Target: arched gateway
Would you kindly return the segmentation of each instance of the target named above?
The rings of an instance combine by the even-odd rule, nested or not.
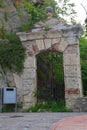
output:
[[[31,32],[20,32],[16,34],[19,36],[22,43],[26,48],[26,60],[25,60],[23,73],[19,77],[19,81],[17,75],[15,75],[15,79],[18,87],[18,94],[21,90],[21,94],[23,105],[23,107],[26,108],[35,104],[37,100],[34,94],[37,89],[37,76],[36,71],[37,67],[36,60],[36,55],[40,53],[41,51],[45,51],[49,49],[52,50],[53,50],[64,53],[63,54],[63,58],[64,72],[65,90],[65,95],[66,105],[68,108],[72,108],[74,107],[74,103],[77,98],[82,96],[82,87],[81,80],[80,63],[79,44],[79,36],[81,35],[82,29],[80,25],[73,25],[71,26],[66,24],[62,24],[59,20],[53,18],[49,19],[44,22],[40,22],[35,25],[35,29],[32,29]],[[48,26],[49,28],[47,29],[46,27]]]

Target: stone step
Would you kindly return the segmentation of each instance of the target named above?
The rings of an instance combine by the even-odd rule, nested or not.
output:
[[[87,97],[81,97],[77,99],[76,98],[74,109],[75,112],[87,112]]]

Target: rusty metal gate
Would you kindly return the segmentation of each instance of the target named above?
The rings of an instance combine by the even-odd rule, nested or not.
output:
[[[63,54],[56,52],[46,51],[37,55],[37,96],[38,100],[55,100],[59,101],[64,100],[65,96],[64,91],[65,93],[64,81],[63,60]]]

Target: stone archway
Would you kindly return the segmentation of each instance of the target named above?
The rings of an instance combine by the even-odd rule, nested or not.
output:
[[[34,95],[35,92],[37,88],[37,84],[36,69],[37,68],[36,63],[36,55],[42,51],[49,49],[62,52],[63,53],[64,71],[65,90],[65,96],[66,104],[67,108],[72,108],[74,107],[74,103],[77,98],[82,96],[82,88],[81,77],[80,66],[79,47],[79,36],[81,35],[82,29],[80,25],[72,25],[72,26],[60,23],[57,19],[52,18],[44,22],[40,22],[35,25],[36,28],[31,30],[32,31],[28,33],[26,32],[20,32],[16,34],[19,36],[22,43],[26,48],[26,59],[24,64],[24,68],[23,72],[21,76],[22,82],[22,87],[23,107],[26,108],[35,104],[37,99],[36,98]],[[45,29],[45,25],[49,25],[49,29],[47,32]],[[20,87],[21,89],[21,86]]]

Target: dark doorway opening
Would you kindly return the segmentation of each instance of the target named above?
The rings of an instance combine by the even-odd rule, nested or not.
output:
[[[58,101],[65,101],[65,93],[64,78],[63,60],[63,54],[58,52],[46,51],[45,52],[39,53],[37,56],[37,101],[53,101],[51,100]]]

